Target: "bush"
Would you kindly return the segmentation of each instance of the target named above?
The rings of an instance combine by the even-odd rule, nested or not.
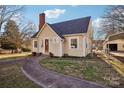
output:
[[[36,56],[37,53],[36,52],[32,52],[32,55],[35,56]]]
[[[31,50],[27,48],[22,48],[22,51],[25,52],[30,52]]]
[[[43,53],[39,53],[39,56],[43,55],[41,54]]]
[[[9,50],[12,49],[10,50],[15,50],[16,48],[15,44],[7,42],[1,42],[1,48]]]
[[[50,52],[49,54],[51,58],[52,57],[54,56],[53,53]]]
[[[64,54],[64,57],[68,57],[68,54]]]

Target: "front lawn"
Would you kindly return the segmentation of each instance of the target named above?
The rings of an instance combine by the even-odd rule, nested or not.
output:
[[[106,86],[113,87],[124,87],[124,78],[117,72],[113,69],[111,65],[109,65],[105,62],[99,58],[95,56],[92,58],[89,56],[88,56],[84,58],[48,58],[41,61],[40,64],[45,67],[51,70],[61,73],[68,75],[69,75],[83,79],[90,80],[88,81],[93,81]]]
[[[19,67],[21,67],[23,63],[15,63],[11,64],[1,64],[0,67],[0,88],[28,88],[39,87],[39,86],[35,84],[30,80],[21,72],[21,68]]]

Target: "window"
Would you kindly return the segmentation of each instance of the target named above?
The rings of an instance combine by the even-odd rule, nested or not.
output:
[[[86,47],[87,49],[87,41],[85,37]]]
[[[77,48],[77,39],[71,39],[71,48]]]
[[[43,40],[41,40],[41,47],[43,47]]]
[[[34,41],[34,47],[37,48],[37,41]]]
[[[87,41],[86,43],[86,49],[87,47]]]

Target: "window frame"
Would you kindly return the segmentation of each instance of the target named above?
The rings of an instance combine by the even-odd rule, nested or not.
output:
[[[42,39],[41,41],[41,48],[45,47],[44,46],[44,43]]]
[[[69,49],[79,49],[79,37],[70,37],[69,40]],[[72,48],[71,42],[72,44],[72,39],[76,39],[77,41],[77,47],[76,48]]]
[[[37,48],[38,46],[38,41],[36,40],[34,40],[33,44],[34,48]],[[35,45],[36,43],[36,47]]]

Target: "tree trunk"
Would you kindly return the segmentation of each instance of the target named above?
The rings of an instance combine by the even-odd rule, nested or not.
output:
[[[11,53],[13,54],[13,48]]]

